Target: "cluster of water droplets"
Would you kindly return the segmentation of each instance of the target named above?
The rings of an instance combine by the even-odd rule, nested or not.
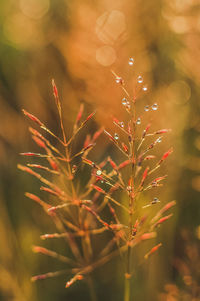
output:
[[[155,103],[151,106],[147,105],[144,107],[144,111],[147,112],[151,109],[154,111],[156,111],[158,109],[158,105],[159,104]]]
[[[124,97],[122,100],[122,106],[123,104],[126,108],[130,109],[130,102]]]

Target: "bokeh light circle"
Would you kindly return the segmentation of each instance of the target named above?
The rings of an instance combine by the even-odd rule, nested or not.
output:
[[[116,58],[116,53],[113,47],[106,45],[101,47],[96,50],[96,59],[98,63],[104,66],[109,66],[113,64],[115,62]]]

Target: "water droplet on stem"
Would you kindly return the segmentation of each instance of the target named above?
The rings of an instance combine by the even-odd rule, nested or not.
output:
[[[140,117],[136,120],[136,124],[139,125],[141,124],[141,118]]]
[[[132,58],[129,58],[129,60],[128,64],[131,66],[133,66],[134,62],[134,58],[130,57]]]
[[[127,99],[125,98],[122,99],[122,104],[125,105],[127,104]]]
[[[137,80],[139,82],[137,83],[142,83],[143,81],[143,80],[142,76],[138,76]]]
[[[152,110],[156,111],[158,108],[158,104],[156,103],[155,102],[152,106]]]
[[[97,170],[96,175],[99,176],[102,174],[101,170]]]
[[[119,136],[116,132],[114,135],[114,139],[117,140],[119,140]]]

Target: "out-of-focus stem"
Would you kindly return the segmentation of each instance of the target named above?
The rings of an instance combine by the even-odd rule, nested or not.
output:
[[[89,276],[88,277],[88,284],[90,293],[90,297],[91,301],[97,301],[98,300],[97,297],[93,282],[92,278]]]
[[[124,301],[129,301],[130,299],[130,279],[126,278],[125,277],[125,281],[124,296]]]

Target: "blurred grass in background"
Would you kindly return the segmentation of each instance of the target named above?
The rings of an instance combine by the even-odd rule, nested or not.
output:
[[[177,199],[176,216],[162,228],[159,238],[164,245],[160,252],[147,263],[136,270],[134,289],[135,300],[156,300],[158,294],[164,290],[164,285],[169,282],[178,283],[178,276],[172,265],[174,256],[182,256],[181,235],[182,229],[189,229],[194,237],[200,222],[200,206],[199,202],[200,182],[200,134],[199,112],[200,108],[200,46],[200,2],[196,0],[153,0],[144,2],[140,0],[78,0],[74,1],[64,0],[1,0],[0,5],[0,126],[0,237],[1,244],[0,253],[0,300],[8,301],[12,300],[17,301],[89,300],[86,285],[79,283],[67,291],[64,287],[66,279],[61,278],[42,281],[32,284],[29,279],[34,274],[57,270],[57,263],[46,257],[33,254],[30,247],[34,244],[40,244],[39,235],[54,229],[50,221],[37,206],[24,198],[24,191],[37,191],[38,185],[37,180],[20,173],[16,168],[17,162],[23,162],[18,153],[34,149],[27,130],[28,123],[20,112],[23,107],[37,116],[57,133],[57,117],[51,89],[51,79],[55,78],[62,100],[66,128],[73,124],[80,102],[84,102],[88,113],[97,108],[96,120],[88,130],[94,132],[94,128],[103,125],[112,128],[111,115],[124,119],[121,103],[122,94],[116,86],[110,71],[112,69],[126,80],[131,90],[131,72],[127,62],[129,57],[133,56],[135,60],[134,72],[135,76],[141,73],[148,85],[149,93],[139,104],[139,110],[146,104],[155,101],[159,103],[159,110],[154,121],[155,128],[173,128],[172,136],[163,143],[163,152],[170,145],[174,146],[175,151],[165,171],[169,176],[166,185],[158,196],[163,202]],[[94,273],[96,290],[99,296],[105,300],[121,300],[115,284],[122,291],[123,283],[120,262],[115,260]],[[109,146],[100,144],[96,149],[94,156],[97,160],[107,152]],[[55,242],[51,246],[58,249],[64,247]]]

